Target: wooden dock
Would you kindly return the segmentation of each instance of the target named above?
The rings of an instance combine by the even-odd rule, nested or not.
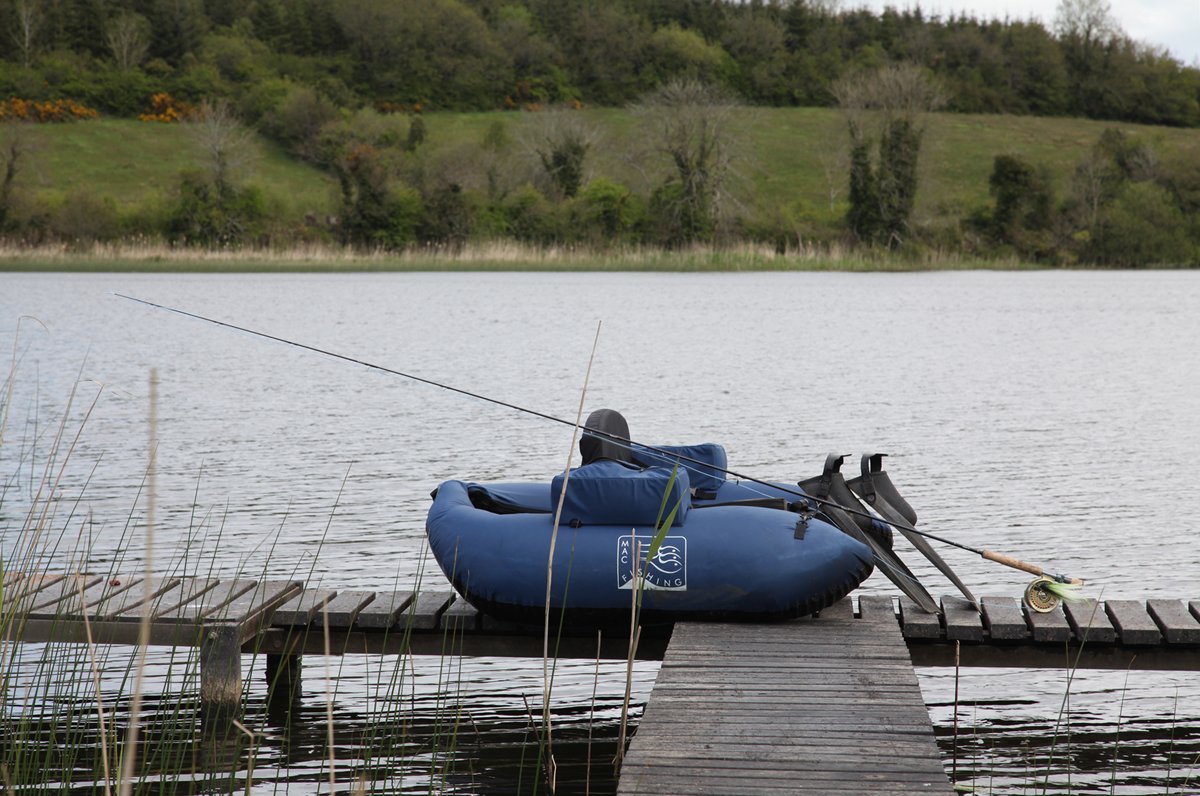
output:
[[[722,624],[678,624],[622,769],[618,795],[658,794],[733,796],[748,794],[953,794],[907,649],[888,598],[862,598],[865,619],[855,619],[845,601],[820,618],[765,626]]]
[[[950,793],[913,667],[955,665],[1021,667],[1200,670],[1200,600],[1083,601],[1043,614],[1027,610],[1013,597],[982,597],[979,611],[960,598],[944,597],[938,614],[926,614],[905,598],[867,596],[845,600],[816,617],[775,624],[680,623],[642,636],[637,657],[664,662],[626,760],[620,794],[821,792]],[[445,584],[366,592],[306,587],[300,580],[226,579],[61,573],[29,575],[7,572],[0,595],[0,641],[138,644],[143,632],[148,644],[199,648],[201,704],[207,714],[223,716],[241,705],[243,654],[266,655],[268,677],[297,684],[303,655],[410,654],[542,657],[542,628],[494,621],[459,599]],[[557,658],[596,658],[596,632],[583,629],[551,640]],[[626,659],[627,635],[614,634],[601,640],[600,657]]]

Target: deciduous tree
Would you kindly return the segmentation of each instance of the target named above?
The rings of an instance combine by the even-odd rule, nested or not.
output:
[[[915,200],[924,114],[944,105],[945,95],[941,85],[919,67],[909,64],[895,64],[873,70],[854,73],[834,84],[834,95],[847,121],[851,147],[848,225],[860,240],[895,247],[904,241]],[[871,158],[872,141],[878,141],[878,157]]]
[[[689,243],[711,239],[722,212],[734,153],[735,127],[740,109],[739,103],[720,88],[691,79],[676,79],[665,84],[642,99],[635,109],[646,128],[650,145],[671,161],[674,170],[656,193],[653,202],[663,228],[663,238],[669,244]]]

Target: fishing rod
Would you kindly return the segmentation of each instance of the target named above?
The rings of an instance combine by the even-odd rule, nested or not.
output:
[[[1081,579],[1046,572],[1042,568],[1007,555],[976,547],[916,528],[910,523],[845,506],[835,501],[817,497],[781,484],[771,482],[655,446],[639,442],[585,425],[584,432],[605,439],[630,450],[636,446],[668,458],[686,462],[690,469],[702,468],[717,471],[737,479],[768,487],[822,506],[837,508],[849,514],[879,522],[913,534],[976,554],[992,562],[1023,571],[1060,584],[1083,585]],[[515,411],[574,428],[576,423],[559,417],[461,388],[350,356],[217,319],[113,291],[115,297],[311,352],[448,391]]]

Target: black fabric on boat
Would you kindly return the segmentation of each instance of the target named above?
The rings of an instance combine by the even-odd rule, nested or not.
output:
[[[716,503],[701,503],[692,505],[693,510],[708,508],[733,506],[746,507],[766,508],[780,510],[789,510],[790,504],[783,498],[764,497],[760,498],[752,498]]]
[[[582,463],[586,465],[598,460],[607,459],[638,466],[630,449],[630,438],[628,422],[620,413],[610,409],[599,409],[592,412],[585,421],[583,433],[579,442]],[[623,440],[623,444],[608,438],[587,433],[590,428]]]
[[[497,514],[506,514],[529,513],[545,514],[550,512],[540,508],[532,508],[519,505],[494,494],[484,487],[472,484],[467,486],[468,497],[475,508]]]

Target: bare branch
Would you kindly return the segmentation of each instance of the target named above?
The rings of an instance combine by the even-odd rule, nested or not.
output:
[[[207,166],[215,186],[221,191],[231,187],[239,172],[248,167],[253,159],[254,153],[251,131],[242,126],[227,100],[219,99],[202,103],[194,117],[188,122],[193,138],[204,153],[207,160]]]
[[[106,30],[106,41],[119,69],[126,70],[139,66],[145,58],[149,49],[150,26],[147,20],[140,15],[129,12],[122,12],[112,19]]]

